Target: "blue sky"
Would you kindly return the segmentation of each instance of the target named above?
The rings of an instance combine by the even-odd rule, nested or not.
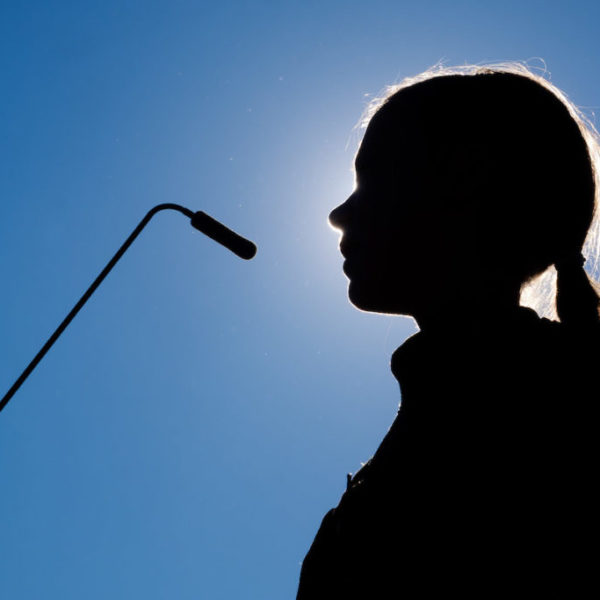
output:
[[[147,210],[157,203],[174,202],[209,213],[258,243],[258,257],[245,263],[193,230],[179,213],[162,213],[155,218],[0,416],[0,595],[11,600],[88,598],[293,599],[301,561],[325,512],[336,504],[350,473],[372,454],[397,411],[399,392],[389,370],[389,355],[415,328],[410,320],[359,313],[348,304],[336,235],[327,225],[327,213],[348,196],[353,184],[351,165],[359,135],[354,128],[367,102],[386,86],[443,60],[452,63],[544,59],[553,81],[588,112],[600,105],[599,4],[590,2],[327,2],[6,2],[0,16],[0,60],[2,64],[0,278],[2,282],[0,378],[6,390]]]

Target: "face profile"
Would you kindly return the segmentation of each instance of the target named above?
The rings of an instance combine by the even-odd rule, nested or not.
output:
[[[456,203],[444,206],[437,200],[435,188],[428,183],[429,160],[417,130],[408,124],[400,126],[401,135],[391,135],[398,130],[386,109],[377,113],[368,126],[355,159],[355,189],[348,199],[330,213],[329,223],[341,232],[340,251],[345,259],[343,269],[349,280],[348,297],[354,306],[364,311],[425,317],[432,309],[432,302],[438,302],[440,293],[446,294],[446,303],[452,304],[452,298],[461,295],[454,289],[460,279],[454,271],[454,264],[464,264],[464,243],[470,234],[468,230],[473,224]],[[443,269],[439,264],[443,255]],[[428,276],[435,271],[436,277]]]

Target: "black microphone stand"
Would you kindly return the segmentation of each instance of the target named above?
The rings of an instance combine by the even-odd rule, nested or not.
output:
[[[171,203],[164,203],[151,208],[93,282],[61,323],[4,396],[0,402],[0,412],[5,406],[77,314],[133,242],[155,214],[160,211],[169,209],[178,211],[191,219],[191,223],[194,227],[228,248],[242,258],[249,259],[255,255],[256,247],[253,243],[240,236],[217,221],[202,211],[194,212],[182,206]]]

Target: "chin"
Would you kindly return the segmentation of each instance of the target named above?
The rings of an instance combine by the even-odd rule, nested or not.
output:
[[[392,301],[390,295],[382,291],[377,291],[371,286],[361,286],[350,280],[348,291],[348,296],[349,300],[353,306],[362,311],[384,314],[390,314],[399,315],[408,313],[399,306],[398,303]]]

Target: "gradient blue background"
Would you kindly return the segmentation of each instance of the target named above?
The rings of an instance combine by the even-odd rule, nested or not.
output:
[[[260,253],[247,264],[195,231],[180,214],[164,213],[157,216],[0,416],[0,597],[8,599],[293,599],[301,561],[326,510],[338,502],[346,477],[371,455],[396,413],[400,393],[389,371],[389,355],[415,328],[410,320],[359,313],[348,304],[336,235],[327,225],[327,213],[352,190],[351,165],[359,134],[354,128],[368,100],[386,85],[445,60],[448,64],[543,57],[555,83],[583,108],[600,104],[600,5],[595,2],[451,2],[349,1],[255,2],[5,2],[0,17],[2,92],[0,96],[1,243],[0,380],[3,394],[142,216],[154,204],[170,201],[208,212],[257,242]]]

